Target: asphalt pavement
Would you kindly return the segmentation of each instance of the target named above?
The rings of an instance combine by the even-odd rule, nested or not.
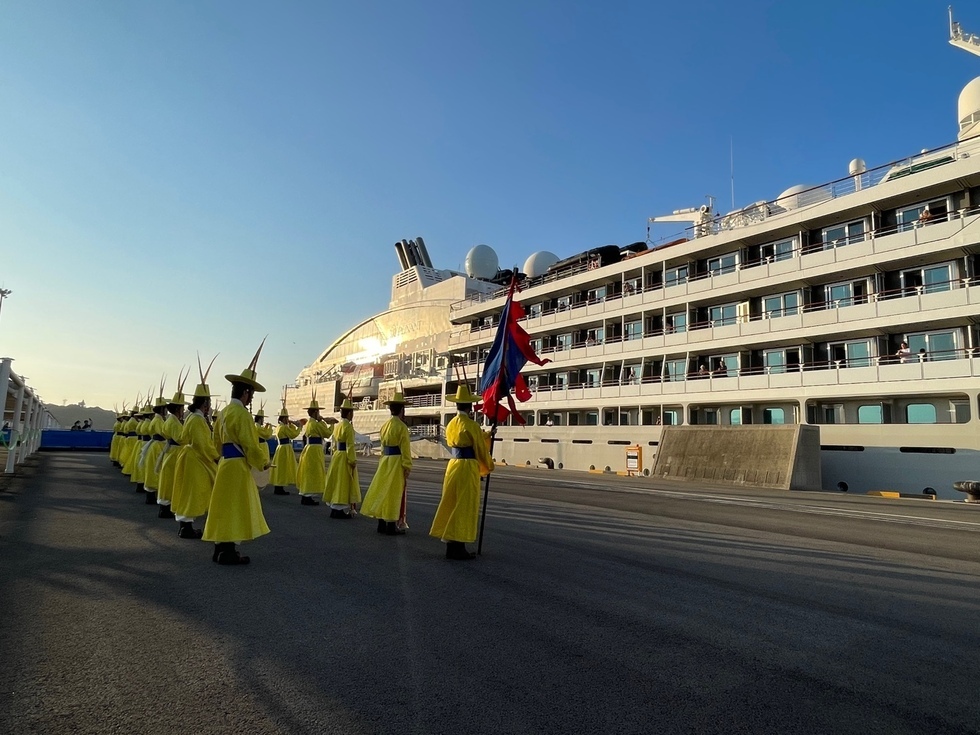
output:
[[[483,555],[472,562],[447,561],[442,543],[426,535],[438,500],[444,462],[418,461],[410,482],[407,536],[380,536],[372,519],[331,520],[327,509],[263,491],[264,511],[272,533],[242,548],[253,560],[247,567],[221,567],[211,562],[211,544],[177,538],[175,521],[160,520],[102,454],[54,453],[33,460],[0,490],[0,733],[874,733],[963,733],[980,731],[976,683],[980,675],[980,508],[954,503],[656,484],[646,479],[503,467],[492,478]],[[366,489],[376,461],[360,462],[361,486]]]

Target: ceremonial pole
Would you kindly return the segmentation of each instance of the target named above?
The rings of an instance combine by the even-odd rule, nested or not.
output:
[[[483,504],[479,529],[477,554],[482,556],[482,547],[491,475],[489,471],[485,479]],[[501,377],[504,385],[510,385],[507,381],[506,367],[507,345],[508,341],[505,337],[502,341],[501,350]],[[495,409],[491,427],[489,452],[492,461],[498,426],[497,410]],[[515,266],[512,275],[512,279],[509,290],[506,319],[509,319],[518,270]],[[501,322],[497,329],[506,329],[505,317],[502,313]]]

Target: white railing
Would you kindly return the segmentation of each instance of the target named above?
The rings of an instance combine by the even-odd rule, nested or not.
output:
[[[7,450],[4,474],[14,473],[16,467],[39,449],[42,429],[47,428],[53,423],[53,419],[33,390],[27,386],[25,379],[12,371],[11,366],[12,358],[0,358],[0,385],[5,386],[2,429],[0,442]]]

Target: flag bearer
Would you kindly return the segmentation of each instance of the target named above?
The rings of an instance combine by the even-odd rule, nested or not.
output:
[[[467,560],[475,558],[475,554],[468,552],[464,544],[477,539],[481,476],[492,472],[493,466],[483,431],[471,417],[473,403],[479,400],[479,396],[472,394],[467,384],[460,384],[455,396],[445,399],[457,404],[457,414],[446,427],[446,440],[452,454],[445,473],[441,498],[429,534],[447,543],[446,558],[456,560]]]

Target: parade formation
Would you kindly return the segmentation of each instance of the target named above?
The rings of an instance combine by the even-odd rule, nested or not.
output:
[[[329,505],[331,519],[353,520],[359,513],[378,520],[377,533],[389,536],[405,535],[407,529],[407,487],[412,465],[410,435],[403,418],[406,400],[400,391],[387,402],[392,417],[380,428],[380,461],[363,500],[359,480],[351,398],[347,396],[338,408],[341,420],[320,417],[321,408],[314,393],[305,418],[294,422],[289,416],[284,398],[276,427],[265,425],[264,401],[253,415],[250,410],[255,394],[267,391],[257,379],[257,366],[264,340],[246,368],[239,373],[224,375],[230,386],[230,401],[218,412],[213,412],[208,376],[215,359],[204,369],[198,356],[199,382],[188,403],[182,390],[188,375],[181,371],[176,391],[169,400],[164,396],[165,378],[151,404],[152,389],[116,416],[109,456],[149,505],[158,505],[157,517],[178,522],[177,537],[213,543],[212,561],[221,565],[246,565],[251,557],[242,554],[238,545],[271,533],[263,514],[260,490],[271,485],[274,495],[290,495],[289,486],[296,487],[302,506]],[[442,496],[429,534],[445,543],[447,560],[469,560],[477,556],[464,546],[477,538],[481,478],[493,471],[489,437],[470,415],[479,398],[463,383],[452,400],[459,410],[447,427],[447,443],[452,456],[444,478]],[[303,445],[297,462],[294,440]]]

